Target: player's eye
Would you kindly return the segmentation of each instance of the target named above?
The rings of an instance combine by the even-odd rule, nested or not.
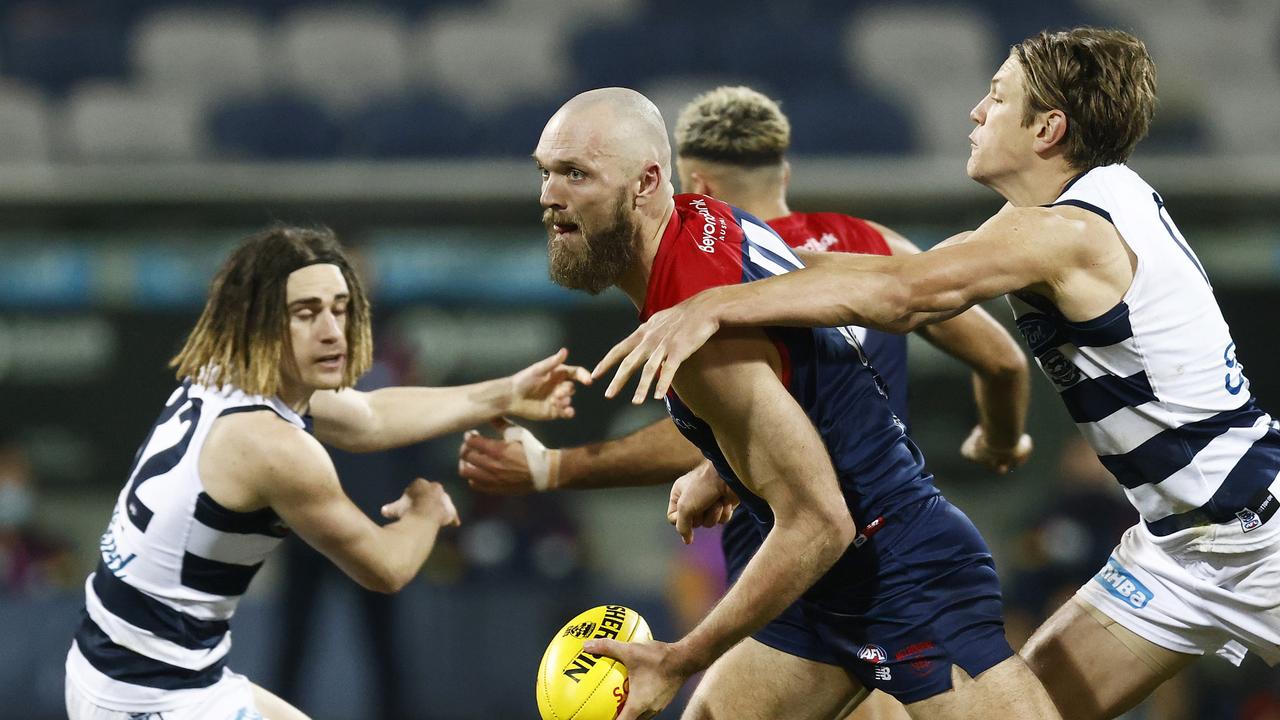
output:
[[[543,167],[538,167],[539,173],[542,179],[545,180],[549,177],[549,171]]]
[[[585,173],[578,169],[574,168],[568,171],[567,176],[572,180],[580,180],[585,179],[586,176]]]

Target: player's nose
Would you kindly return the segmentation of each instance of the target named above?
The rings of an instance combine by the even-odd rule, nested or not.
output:
[[[554,178],[549,178],[542,183],[539,200],[542,208],[550,208],[563,209],[566,207],[563,201],[562,194],[559,185]]]
[[[343,337],[343,330],[337,316],[333,312],[328,312],[323,314],[320,324],[320,340],[323,342],[335,342]]]
[[[980,102],[972,108],[969,114],[969,119],[976,124],[981,124],[985,115],[984,110],[985,97],[984,100]]]

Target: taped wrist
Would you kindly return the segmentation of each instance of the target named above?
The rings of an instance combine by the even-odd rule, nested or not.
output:
[[[546,448],[532,433],[522,426],[511,424],[503,430],[503,439],[509,442],[519,442],[523,450],[534,488],[541,492],[557,487],[559,471],[559,450]]]

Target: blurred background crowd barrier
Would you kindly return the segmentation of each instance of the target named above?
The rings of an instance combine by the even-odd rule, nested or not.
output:
[[[0,0],[0,718],[62,718],[63,663],[102,530],[137,445],[174,384],[165,366],[197,315],[211,274],[235,240],[274,220],[330,225],[357,252],[374,297],[378,364],[367,383],[454,384],[511,372],[565,344],[573,361],[590,366],[634,325],[634,311],[617,292],[594,299],[560,290],[548,281],[532,151],[544,121],[569,95],[594,86],[623,84],[649,93],[671,122],[681,104],[718,83],[746,83],[780,99],[794,126],[792,207],[845,212],[887,223],[925,248],[988,217],[1001,201],[963,176],[968,117],[1010,44],[1035,31],[1087,23],[1128,27],[1146,40],[1159,66],[1161,99],[1153,129],[1131,163],[1157,188],[1209,272],[1256,394],[1265,408],[1280,410],[1279,333],[1270,310],[1280,304],[1280,8],[1274,0],[1126,0],[895,2],[812,0],[768,4],[709,0],[393,0],[342,4],[289,0],[177,3],[164,0]],[[713,532],[685,550],[664,520],[665,488],[501,499],[472,494],[454,474],[457,436],[372,459],[338,458],[345,485],[362,506],[377,508],[416,474],[447,483],[464,524],[447,532],[422,576],[400,596],[373,600],[302,546],[269,561],[236,617],[231,665],[323,720],[334,718],[534,718],[533,679],[543,646],[563,621],[594,603],[623,602],[645,613],[661,639],[680,634],[722,590]],[[1036,373],[1030,427],[1038,448],[1028,466],[1000,479],[964,464],[957,449],[974,420],[966,371],[912,340],[913,432],[944,492],[974,518],[997,553],[1014,646],[1071,591],[1094,573],[1135,514],[1079,438],[1049,387]],[[1280,676],[1251,656],[1240,671],[1208,658],[1131,716],[1147,720],[1280,719]],[[579,391],[577,420],[535,428],[551,446],[623,434],[664,414],[659,403],[634,408]],[[1007,323],[1009,308],[995,301],[988,308]]]

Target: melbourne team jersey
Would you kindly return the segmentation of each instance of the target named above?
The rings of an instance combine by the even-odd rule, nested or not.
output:
[[[837,213],[793,213],[783,217],[773,219],[767,222],[789,246],[797,249],[818,252],[840,252],[860,254],[891,255],[891,251],[882,233],[865,220]],[[883,379],[893,411],[909,427],[907,387],[907,336],[851,326],[872,365]]]
[[[1018,327],[1076,423],[1108,470],[1117,478],[1152,532],[1162,536],[1189,527],[1246,517],[1280,472],[1280,433],[1270,417],[1256,406],[1232,339],[1202,265],[1169,216],[1160,195],[1125,165],[1112,165],[1091,170],[1070,183],[1053,205],[1070,205],[1094,212],[1112,224],[1138,259],[1132,284],[1116,307],[1088,322],[1070,322],[1045,298],[1025,292],[1010,296]]]
[[[268,410],[301,429],[307,422],[277,398],[252,397],[230,387],[219,391],[187,381],[173,393],[137,455],[100,544],[101,561],[85,583],[85,615],[68,659],[68,672],[76,683],[102,706],[142,710],[172,706],[174,693],[209,687],[222,678],[231,639],[227,624],[259,566],[288,532],[272,509],[233,513],[204,493],[198,469],[202,446],[216,418],[234,413]]]
[[[908,504],[937,495],[918,448],[907,438],[902,422],[892,413],[881,379],[867,362],[852,328],[780,328],[765,329],[780,353],[783,383],[808,416],[824,440],[848,506],[859,528]],[[653,263],[642,320],[705,289],[720,285],[755,281],[804,267],[792,251],[765,223],[714,199],[696,195],[677,195],[675,211],[665,231]],[[714,465],[765,530],[773,524],[769,505],[746,489],[721,452],[711,426],[694,414],[672,389],[666,398],[668,410],[678,428]],[[870,577],[833,579],[831,572],[813,589],[817,591]],[[785,438],[757,438],[760,443],[786,442]]]

